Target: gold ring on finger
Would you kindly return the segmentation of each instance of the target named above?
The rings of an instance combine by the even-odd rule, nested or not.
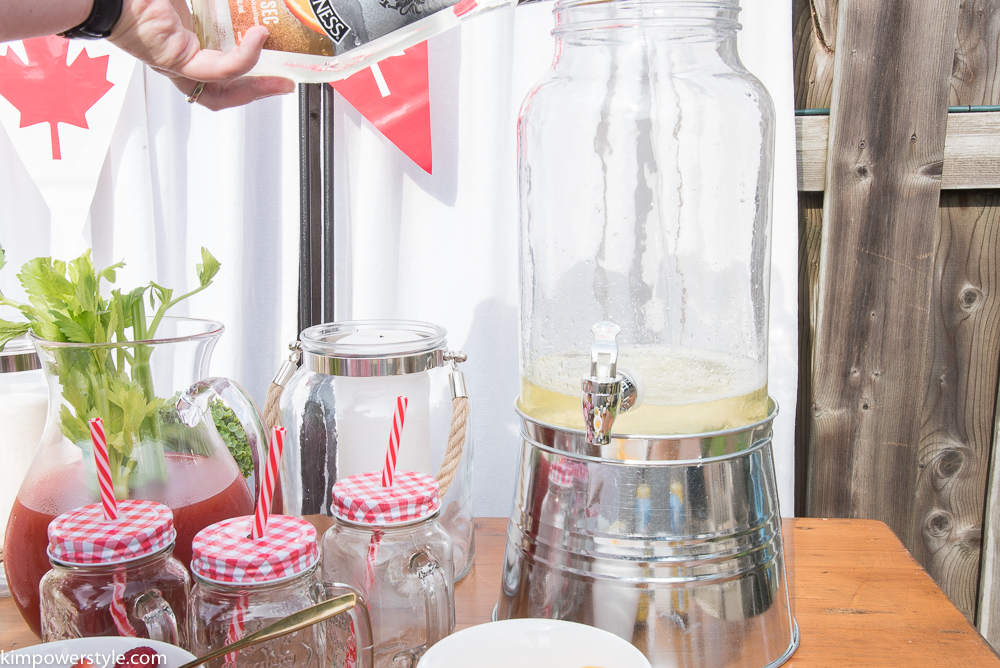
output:
[[[204,82],[197,82],[196,86],[190,95],[186,97],[187,102],[192,104],[196,103],[198,99],[204,90],[206,83]]]

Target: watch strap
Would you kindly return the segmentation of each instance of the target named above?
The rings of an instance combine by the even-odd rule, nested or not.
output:
[[[61,36],[68,38],[91,39],[100,39],[108,37],[121,16],[123,8],[123,0],[94,0],[93,6],[89,16],[83,23],[62,33]]]

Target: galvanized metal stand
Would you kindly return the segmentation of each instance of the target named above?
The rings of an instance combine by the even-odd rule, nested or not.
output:
[[[334,321],[334,205],[332,116],[335,90],[327,84],[300,84],[299,89],[300,167],[300,240],[298,329],[301,331],[312,325]]]

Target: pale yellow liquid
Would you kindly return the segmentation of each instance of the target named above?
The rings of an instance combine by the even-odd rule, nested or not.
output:
[[[766,417],[767,401],[767,379],[754,363],[709,352],[689,349],[678,350],[664,347],[622,347],[619,357],[619,369],[638,375],[646,393],[641,404],[618,416],[613,425],[612,433],[638,435],[693,434],[744,426]],[[580,380],[590,369],[589,355],[575,354],[552,356],[540,359],[521,378],[520,408],[529,416],[548,424],[580,430],[584,430]]]

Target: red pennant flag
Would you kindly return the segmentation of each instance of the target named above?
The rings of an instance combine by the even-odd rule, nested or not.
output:
[[[0,56],[0,94],[21,112],[20,128],[46,122],[50,124],[52,159],[58,160],[62,158],[57,123],[64,123],[85,129],[89,127],[85,115],[114,85],[106,79],[109,55],[92,58],[84,50],[71,64],[67,66],[68,40],[54,36],[26,40],[22,42],[29,61],[24,64],[11,49],[5,56]]]
[[[331,84],[353,107],[367,119],[390,141],[428,173],[432,173],[432,153],[430,125],[427,43],[423,42],[396,56],[392,56],[343,80]]]

